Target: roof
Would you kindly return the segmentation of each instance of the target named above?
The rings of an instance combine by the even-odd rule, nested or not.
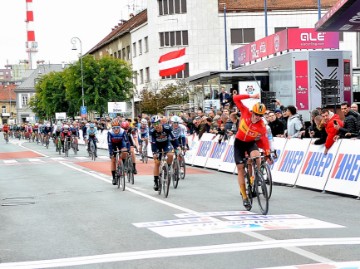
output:
[[[16,100],[16,92],[15,94],[14,90],[16,87],[16,85],[12,84],[11,84],[7,86],[0,85],[0,101],[6,101],[6,102],[11,100],[15,102]]]
[[[257,11],[264,11],[264,0],[218,0],[219,6],[219,11],[224,12],[224,2],[226,5],[226,12],[241,12],[248,11],[246,12]],[[285,10],[308,9],[317,9],[318,5],[316,0],[303,0],[299,1],[279,0],[271,0],[267,2],[267,10]],[[322,8],[325,9],[332,7],[338,0],[322,0],[321,3]]]
[[[146,22],[147,22],[147,11],[146,9],[131,18],[127,21],[124,21],[115,26],[110,33],[91,49],[89,50],[87,54],[90,54],[95,52],[115,39],[120,37],[128,33],[133,29],[141,25]]]
[[[65,66],[61,64],[46,64],[36,67],[38,68],[30,71],[32,71],[30,75],[26,78],[24,80],[15,90],[34,89],[35,81],[37,77],[38,79],[41,75],[46,74],[52,72],[59,72],[64,70]]]

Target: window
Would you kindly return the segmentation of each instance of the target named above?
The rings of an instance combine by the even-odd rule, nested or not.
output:
[[[231,34],[231,44],[247,43],[254,42],[255,40],[255,29],[253,28],[240,28],[236,29],[232,29],[230,30]]]
[[[144,73],[143,75],[143,69],[141,69],[140,72],[140,84],[143,84],[144,82],[144,75],[143,77]]]
[[[187,11],[187,1],[185,0],[158,0],[158,6],[159,14],[160,16],[165,15],[179,14],[186,13]]]
[[[185,63],[185,70],[179,72],[175,75],[164,77],[161,78],[163,79],[172,79],[181,78],[185,78],[189,77],[189,64],[187,63]]]
[[[130,60],[131,54],[130,46],[128,46],[126,47],[127,51],[127,60]]]
[[[22,106],[27,106],[28,102],[28,95],[26,94],[22,94]]]
[[[134,42],[133,45],[133,58],[136,57],[136,42]]]
[[[118,58],[122,59],[121,58],[121,50],[118,50]]]
[[[146,81],[144,82],[147,82],[145,83],[150,82],[150,72],[149,67],[146,67]]]
[[[295,28],[300,28],[298,27],[275,27],[274,30],[275,33],[279,32],[286,29]]]
[[[115,50],[114,54],[114,58],[117,58],[117,52]]]
[[[146,37],[144,38],[145,52],[148,52],[149,51],[148,42],[148,37]]]
[[[2,113],[6,113],[6,106],[2,106]]]
[[[159,33],[160,43],[160,47],[170,47],[182,45],[188,45],[188,31],[173,31],[171,32],[161,32]]]
[[[139,49],[139,55],[143,54],[142,53],[142,40],[140,40],[138,41]]]
[[[133,83],[136,85],[138,85],[138,74],[135,70],[133,73]]]
[[[126,58],[126,51],[124,47],[122,50],[122,59],[125,60]]]

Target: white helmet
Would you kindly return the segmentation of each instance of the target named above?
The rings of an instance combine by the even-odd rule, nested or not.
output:
[[[65,129],[63,130],[68,130],[69,128],[69,127],[66,123],[63,128]]]
[[[141,124],[148,124],[148,122],[144,117],[141,121]]]
[[[151,118],[151,123],[154,123],[162,121],[161,120],[159,116],[156,115]]]
[[[180,117],[176,116],[172,116],[174,117],[171,117],[171,122],[175,123],[179,123],[180,121]]]

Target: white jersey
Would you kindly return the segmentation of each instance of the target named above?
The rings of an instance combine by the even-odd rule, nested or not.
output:
[[[176,140],[177,139],[180,137],[186,137],[187,132],[187,128],[182,124],[178,124],[178,128],[174,128],[174,126],[172,126],[173,128],[173,132],[175,136]]]

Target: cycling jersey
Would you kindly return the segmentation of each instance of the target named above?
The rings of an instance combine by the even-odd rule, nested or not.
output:
[[[140,138],[148,138],[149,136],[149,130],[148,126],[144,127],[140,126],[139,130],[140,136]]]
[[[9,127],[7,126],[3,126],[3,132],[7,132],[6,133],[9,131]]]
[[[174,128],[173,126],[173,132],[175,136],[175,137],[179,142],[183,146],[185,146],[186,142],[186,136],[187,130],[185,126],[181,124],[178,124],[177,128]]]
[[[92,128],[88,127],[90,128],[87,128],[87,137],[93,137],[97,135],[97,129],[96,127]]]
[[[267,132],[265,123],[261,120],[253,124],[251,120],[252,114],[248,108],[243,104],[241,100],[250,98],[250,94],[245,94],[243,95],[236,95],[232,98],[234,102],[240,111],[241,115],[238,130],[236,134],[236,139],[245,142],[249,142],[256,141],[259,147],[265,150],[265,152],[269,152],[270,148],[269,141],[267,137]]]
[[[163,127],[161,132],[157,132],[155,128],[151,128],[149,135],[150,135],[150,140],[153,153],[154,152],[156,152],[162,149],[166,150],[164,151],[169,151],[169,143],[170,141],[174,148],[178,148],[178,143],[176,139],[172,129],[169,125],[165,124],[161,126]]]
[[[120,128],[120,130],[118,134],[116,134],[113,130],[109,131],[107,136],[108,148],[110,156],[114,155],[113,154],[113,151],[117,149],[127,148],[127,137],[126,133],[124,129]]]

